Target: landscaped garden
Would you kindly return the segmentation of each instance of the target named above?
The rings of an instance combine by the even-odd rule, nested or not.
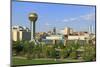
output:
[[[71,42],[72,43],[67,42],[66,45],[61,44],[63,43],[55,44],[45,44],[39,43],[41,44],[35,45],[32,41],[31,43],[28,41],[18,41],[14,42],[13,40],[12,52],[13,50],[12,55],[12,65],[16,66],[17,65],[28,65],[33,64],[31,65],[43,64],[47,64],[62,63],[66,63],[79,62],[90,61],[94,61],[96,60],[95,45],[89,44],[86,43],[82,44],[78,42],[77,43]]]

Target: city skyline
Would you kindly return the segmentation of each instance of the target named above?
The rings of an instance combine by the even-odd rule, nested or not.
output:
[[[82,30],[87,30],[85,31],[89,30],[87,28],[92,25],[94,29],[94,33],[95,31],[95,7],[93,6],[85,6],[73,5],[65,4],[67,5],[63,4],[57,4],[49,3],[51,4],[47,3],[42,3],[26,2],[14,2],[13,0],[12,5],[13,5],[12,8],[12,25],[18,25],[25,26],[29,28],[30,22],[28,18],[29,13],[31,12],[35,12],[37,13],[39,17],[36,22],[36,31],[39,32],[37,31],[41,32],[41,31],[45,32],[51,29],[53,29],[53,27],[57,27],[55,28],[59,29],[66,27],[69,27],[74,28],[74,29],[79,31]]]

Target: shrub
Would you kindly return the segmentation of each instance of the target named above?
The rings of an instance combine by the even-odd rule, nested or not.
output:
[[[71,52],[69,57],[73,59],[77,59],[77,52],[73,51],[75,52]]]
[[[82,58],[86,61],[92,61],[96,60],[96,55],[95,46],[91,45],[86,45],[85,47],[84,45],[84,50],[85,50],[82,55]]]

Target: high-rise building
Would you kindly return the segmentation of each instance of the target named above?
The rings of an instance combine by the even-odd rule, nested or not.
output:
[[[13,26],[12,29],[12,40],[15,41],[30,40],[31,39],[31,35],[30,31],[27,27],[17,26]]]
[[[56,27],[54,27],[53,30],[53,34],[56,35]]]

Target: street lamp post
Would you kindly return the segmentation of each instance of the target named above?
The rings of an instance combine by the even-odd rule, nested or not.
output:
[[[39,16],[35,13],[30,13],[29,15],[29,19],[31,23],[31,40],[32,42],[35,38],[35,24],[38,17]]]

